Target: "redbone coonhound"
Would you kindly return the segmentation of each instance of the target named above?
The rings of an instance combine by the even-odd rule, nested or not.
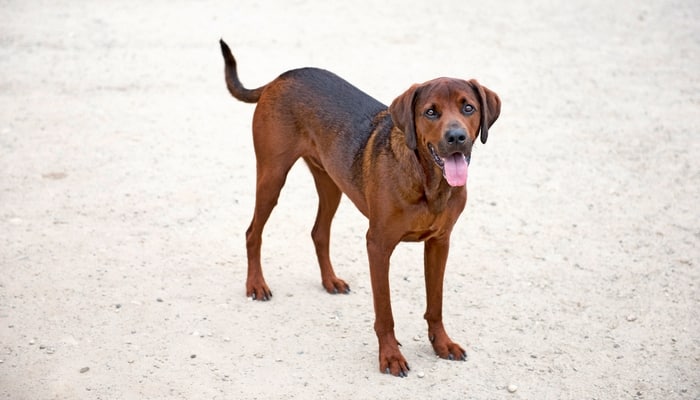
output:
[[[489,129],[499,116],[501,103],[497,94],[473,80],[439,78],[411,86],[387,107],[331,72],[314,68],[304,68],[287,71],[271,82],[256,89],[246,89],[238,78],[235,58],[222,39],[220,44],[225,64],[225,80],[231,95],[244,102],[256,103],[252,126],[257,168],[255,208],[252,220],[246,234],[248,263],[246,295],[256,300],[269,300],[273,295],[263,276],[260,254],[262,232],[292,165],[301,157],[309,167],[318,193],[319,203],[312,235],[320,268],[323,288],[330,293],[349,293],[349,285],[335,274],[329,256],[330,226],[343,192],[370,221],[366,239],[375,313],[374,328],[378,339],[380,371],[403,377],[407,375],[409,366],[399,349],[400,344],[395,337],[390,295],[389,274],[390,256],[400,241],[423,241],[427,307],[424,316],[428,325],[428,337],[437,355],[445,359],[466,360],[466,351],[448,337],[442,322],[443,281],[452,228],[465,206],[467,198],[466,183],[473,144],[478,136],[486,144]]]

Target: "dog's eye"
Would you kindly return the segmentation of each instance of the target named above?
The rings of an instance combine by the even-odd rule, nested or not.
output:
[[[466,104],[463,106],[463,110],[464,114],[469,115],[471,115],[473,112],[474,114],[475,109],[472,105],[468,104]]]
[[[424,112],[424,114],[427,118],[431,119],[435,119],[439,117],[439,116],[438,112],[434,109],[432,108],[430,108]]]

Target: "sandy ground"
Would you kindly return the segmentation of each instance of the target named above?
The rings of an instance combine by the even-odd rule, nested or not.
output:
[[[699,1],[524,1],[498,2],[444,1],[411,6],[399,1],[314,2],[310,1],[90,2],[0,0],[0,399],[240,399],[309,398],[402,399],[700,399],[700,5]],[[440,76],[476,78],[501,96],[504,108],[485,145],[478,144],[472,157],[467,210],[455,229],[446,278],[445,316],[448,332],[470,352],[466,363],[437,360],[425,336],[422,245],[402,244],[392,258],[392,286],[397,334],[413,370],[407,379],[379,374],[364,236],[368,223],[345,199],[335,219],[332,255],[338,273],[354,288],[351,295],[330,296],[323,291],[309,234],[317,205],[309,172],[301,164],[294,168],[265,234],[264,267],[276,297],[269,303],[250,302],[244,295],[245,263],[244,233],[252,214],[255,166],[250,131],[253,106],[234,101],[225,90],[218,38],[227,39],[239,61],[242,80],[251,87],[265,83],[287,69],[310,65],[331,69],[387,104],[411,84]]]

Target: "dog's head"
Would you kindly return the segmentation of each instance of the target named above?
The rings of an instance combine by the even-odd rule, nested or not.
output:
[[[468,165],[470,161],[472,145],[479,135],[482,143],[486,143],[489,128],[496,120],[500,113],[501,101],[496,93],[481,85],[475,80],[468,81],[449,78],[438,78],[421,84],[415,84],[393,101],[389,109],[394,124],[405,133],[407,146],[411,149],[430,156],[441,170],[448,183],[452,186],[464,186],[466,182]]]

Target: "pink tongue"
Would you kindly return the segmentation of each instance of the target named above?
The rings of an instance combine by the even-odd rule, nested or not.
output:
[[[443,159],[444,163],[444,175],[449,185],[455,187],[463,186],[466,184],[468,172],[468,165],[463,155],[458,153]]]

